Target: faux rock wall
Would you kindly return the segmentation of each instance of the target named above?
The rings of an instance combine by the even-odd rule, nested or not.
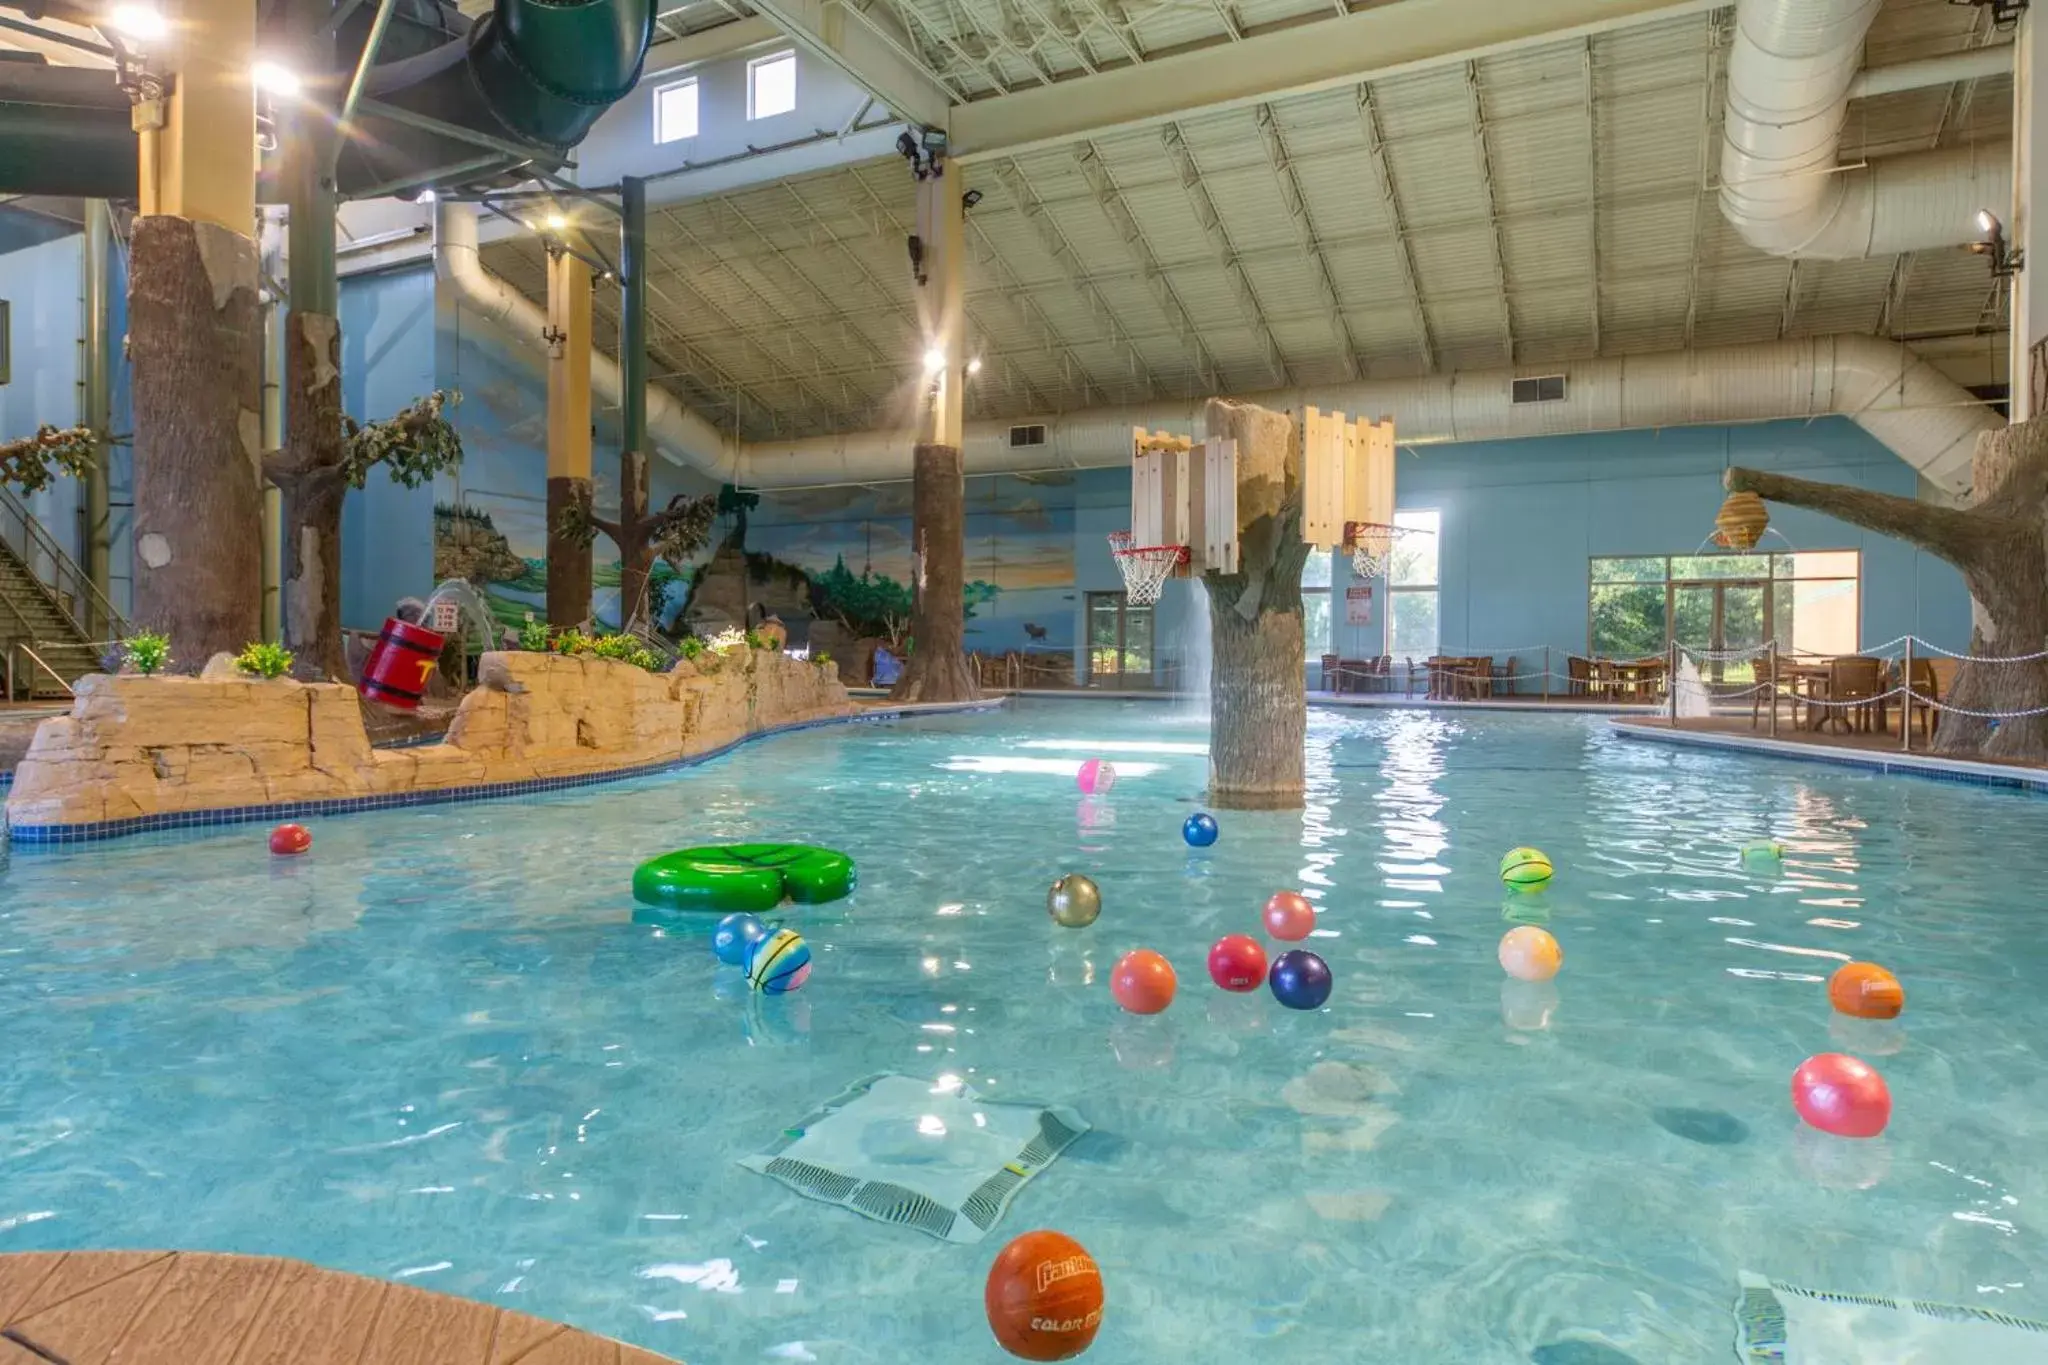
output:
[[[79,681],[71,715],[43,721],[17,771],[5,808],[8,824],[19,827],[119,820],[169,813],[412,792],[582,775],[672,761],[717,748],[754,732],[857,712],[833,671],[769,651],[739,651],[657,675],[614,661],[514,652],[485,654],[478,688],[465,698],[443,744],[394,750],[371,749],[354,689],[338,684],[95,675]]]

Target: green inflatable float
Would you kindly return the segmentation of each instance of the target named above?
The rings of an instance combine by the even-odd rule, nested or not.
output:
[[[854,863],[844,852],[798,844],[740,844],[683,849],[646,861],[635,870],[632,888],[637,901],[666,909],[724,912],[772,910],[786,898],[801,903],[825,902],[847,895],[857,883]]]

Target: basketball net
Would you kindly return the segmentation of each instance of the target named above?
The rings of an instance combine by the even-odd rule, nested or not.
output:
[[[1386,573],[1396,538],[1405,533],[1405,528],[1387,524],[1367,522],[1347,522],[1345,544],[1351,555],[1354,579],[1378,579]]]
[[[1124,581],[1129,602],[1141,605],[1156,603],[1162,592],[1164,583],[1188,558],[1187,547],[1178,545],[1135,547],[1128,531],[1109,534],[1108,539]]]

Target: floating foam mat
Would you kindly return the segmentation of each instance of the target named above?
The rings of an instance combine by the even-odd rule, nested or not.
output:
[[[1739,1273],[1740,1297],[1736,1305],[1738,1356],[1743,1365],[2048,1365],[2048,1324],[1983,1308],[1805,1289],[1748,1272]]]
[[[1090,1127],[1073,1109],[1024,1101],[984,1099],[968,1088],[886,1073],[861,1080],[789,1129],[764,1152],[741,1158],[738,1164],[774,1178],[810,1199],[847,1208],[873,1220],[910,1227],[951,1243],[978,1243],[997,1222],[1017,1192]]]

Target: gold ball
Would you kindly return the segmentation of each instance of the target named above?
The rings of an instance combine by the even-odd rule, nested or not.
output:
[[[1101,902],[1099,889],[1091,879],[1077,873],[1064,876],[1051,885],[1047,901],[1048,912],[1052,919],[1063,927],[1076,928],[1086,927],[1094,923],[1100,914]]]

